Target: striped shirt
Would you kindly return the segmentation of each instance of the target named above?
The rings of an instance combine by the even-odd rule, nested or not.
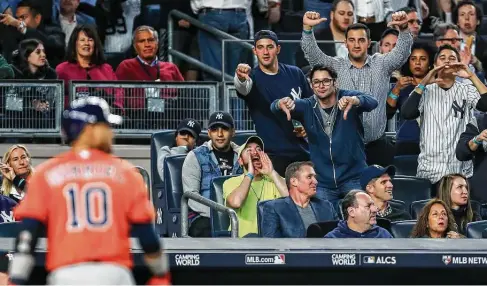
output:
[[[455,149],[461,135],[466,129],[467,124],[471,123],[477,126],[476,121],[473,115],[473,111],[480,97],[479,93],[473,85],[462,83],[456,81],[450,89],[444,90],[436,84],[429,84],[421,97],[418,109],[420,113],[420,154],[418,158],[418,162],[417,177],[429,179],[432,183],[436,183],[444,176],[453,173],[460,173],[468,177],[473,176],[473,166],[472,161],[459,161],[456,157]]]
[[[312,66],[319,64],[323,65],[333,70],[337,73],[338,81],[338,87],[347,90],[356,90],[373,96],[379,103],[378,107],[370,112],[363,113],[364,125],[364,137],[365,143],[377,140],[384,134],[387,122],[386,111],[386,100],[390,89],[389,80],[393,71],[400,69],[402,65],[406,62],[410,54],[413,38],[409,31],[404,31],[399,33],[398,41],[395,47],[391,52],[384,54],[377,53],[371,56],[367,56],[365,64],[362,68],[358,68],[354,67],[349,58],[331,57],[323,53],[318,46],[313,33],[302,33],[302,49],[306,58]]]

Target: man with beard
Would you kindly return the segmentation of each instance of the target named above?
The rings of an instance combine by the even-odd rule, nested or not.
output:
[[[351,190],[360,188],[360,174],[367,165],[364,151],[363,128],[361,116],[363,112],[369,112],[377,107],[378,103],[372,96],[356,91],[338,90],[336,80],[336,74],[330,69],[318,64],[310,72],[310,80],[315,96],[305,99],[295,99],[285,98],[275,101],[271,106],[271,110],[277,115],[283,116],[285,112],[288,120],[292,118],[302,122],[308,136],[311,159],[316,167],[318,183],[317,196],[327,200],[337,205],[338,201]]]
[[[393,238],[391,234],[385,229],[376,225],[377,221],[376,218],[378,209],[371,197],[366,193],[360,190],[353,190],[346,195],[341,204],[344,218],[335,229],[325,235],[325,238]]]
[[[238,161],[239,146],[231,141],[235,133],[233,116],[226,112],[214,112],[210,117],[208,123],[208,135],[210,140],[193,150],[189,152],[183,164],[182,173],[182,183],[184,192],[191,192],[199,194],[205,198],[210,199],[210,188],[212,179],[218,177],[222,176],[242,174],[242,169]],[[211,237],[210,212],[210,208],[190,199],[188,203],[191,210],[188,218],[182,218],[190,220],[189,235],[192,237]]]
[[[378,208],[377,215],[378,217],[387,219],[391,221],[395,221],[408,220],[412,219],[409,213],[408,213],[392,204],[387,203],[393,199],[393,185],[391,181],[395,174],[396,170],[394,166],[389,166],[385,168],[377,165],[367,167],[363,172],[360,179],[362,190],[365,190],[374,201],[374,205]]]
[[[413,41],[407,22],[407,16],[405,12],[397,12],[392,15],[393,21],[388,25],[397,27],[400,31],[396,46],[389,53],[383,54],[366,55],[371,43],[369,27],[360,23],[350,25],[345,32],[346,44],[349,55],[345,58],[329,56],[322,52],[317,45],[311,28],[327,19],[320,17],[319,13],[313,12],[306,12],[303,18],[302,48],[306,58],[312,66],[319,64],[329,68],[337,74],[339,87],[343,89],[360,91],[369,94],[376,98],[379,104],[378,108],[373,111],[364,115],[364,122],[367,164],[389,165],[392,160],[392,148],[388,143],[385,136],[385,132],[387,120],[386,113],[386,99],[390,89],[389,81],[393,72],[401,68],[408,58]]]
[[[283,177],[286,167],[292,162],[309,160],[308,144],[304,138],[303,127],[297,122],[290,122],[269,112],[270,105],[273,101],[287,96],[295,99],[308,97],[312,95],[312,91],[302,71],[297,67],[280,63],[277,58],[281,48],[276,34],[268,30],[263,30],[256,33],[254,40],[254,47],[253,51],[258,60],[258,66],[252,69],[246,64],[239,64],[237,68],[234,83],[238,96],[245,101],[255,126],[258,136],[262,138],[267,147],[267,151],[275,169]]]
[[[269,200],[289,196],[285,181],[274,169],[272,163],[267,154],[264,153],[264,144],[261,138],[257,136],[252,136],[247,139],[246,143],[239,148],[238,159],[239,164],[243,167],[245,174],[226,180],[223,186],[223,195],[227,206],[235,209],[239,220],[239,237],[243,237],[249,234],[257,234],[258,230],[257,217],[257,206],[260,201]]]
[[[454,173],[460,173],[467,177],[471,177],[473,173],[472,161],[466,161],[462,162],[456,159],[455,152],[456,145],[460,138],[461,133],[465,131],[468,123],[474,122],[473,108],[483,112],[487,111],[487,88],[475,74],[467,66],[460,62],[460,55],[454,47],[447,45],[441,46],[435,56],[434,67],[416,87],[401,108],[401,113],[405,119],[412,120],[420,117],[420,153],[418,159],[417,177],[429,179],[432,184],[432,195],[436,194],[436,186],[443,176]],[[458,82],[455,77],[459,77],[470,80],[472,84]]]
[[[295,162],[289,165],[286,170],[286,184],[289,191],[289,196],[269,201],[263,204],[262,231],[261,236],[275,238],[305,238],[309,225],[317,222],[332,221],[338,219],[337,213],[330,202],[315,197],[317,184],[316,175],[313,163],[309,162]]]

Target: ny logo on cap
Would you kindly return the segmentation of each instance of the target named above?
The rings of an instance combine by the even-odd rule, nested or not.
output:
[[[192,127],[194,127],[195,123],[193,120],[190,120],[187,124],[187,126]]]
[[[222,113],[218,113],[216,116],[216,119],[223,119],[223,114]]]

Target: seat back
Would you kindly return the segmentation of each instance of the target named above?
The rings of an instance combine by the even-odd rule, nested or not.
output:
[[[408,209],[405,202],[398,200],[394,199],[387,202],[393,207],[404,211],[408,211]]]
[[[166,199],[165,207],[163,210],[166,215],[164,215],[167,225],[168,234],[172,237],[180,235],[180,208],[183,191],[182,182],[182,167],[187,154],[177,155],[167,156],[164,161],[164,196]]]
[[[393,164],[396,168],[396,175],[411,176],[416,176],[418,164],[418,156],[416,155],[402,155],[400,156],[395,156],[393,162]]]
[[[467,224],[466,230],[466,234],[467,238],[474,238],[478,239],[483,238],[483,233],[487,228],[487,220],[483,220],[481,221],[471,222]]]
[[[21,222],[7,222],[5,223],[1,223],[0,226],[0,237],[5,238],[16,238],[20,232],[22,228]],[[39,235],[39,237],[44,238],[46,237],[45,228],[41,228],[43,229],[41,233],[37,235]]]
[[[236,131],[235,135],[231,141],[238,145],[243,145],[250,136],[257,136],[257,133],[254,131],[245,130],[243,131]]]
[[[421,200],[412,202],[410,206],[410,213],[413,219],[417,219],[421,213],[424,207],[430,200],[431,199],[424,199],[426,200]]]
[[[212,237],[230,237],[230,232],[228,231],[230,224],[230,220],[228,214],[223,212],[219,212],[213,209],[210,209],[210,217],[212,233]],[[226,180],[237,175],[233,175],[229,176],[224,176],[213,178],[211,183],[210,192],[210,199],[218,204],[225,205],[223,194],[223,185]]]
[[[164,146],[171,146],[174,144],[175,136],[175,130],[164,130],[164,131],[153,133],[151,137],[150,156],[151,177],[152,179],[153,185],[157,185],[162,184],[163,178],[160,177],[157,166],[157,162],[159,157],[159,153],[160,149]]]
[[[421,178],[405,176],[395,176],[392,180],[394,187],[393,193],[394,195],[394,199],[403,201],[407,205],[405,206],[410,206],[413,201],[416,201],[428,199],[431,197],[431,184],[429,180]]]
[[[262,227],[263,213],[264,205],[268,202],[272,200],[263,200],[265,201],[260,201],[257,206],[257,211],[258,229],[258,234],[261,238],[262,236]]]
[[[391,221],[389,219],[381,218],[377,218],[377,225],[385,229],[389,232],[391,232]]]
[[[416,220],[407,220],[403,221],[399,221],[391,222],[391,234],[392,234],[394,238],[409,238],[414,227],[416,223]]]
[[[323,238],[326,234],[330,232],[337,227],[337,226],[339,222],[338,220],[333,220],[335,221],[329,221],[314,223],[310,225],[307,229],[306,236],[306,238]]]

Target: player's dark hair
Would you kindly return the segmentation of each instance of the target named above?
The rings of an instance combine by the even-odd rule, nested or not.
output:
[[[481,26],[483,17],[483,13],[480,7],[474,2],[470,0],[463,0],[458,3],[458,4],[454,9],[452,13],[452,22],[458,24],[459,13],[459,9],[464,6],[469,5],[470,5],[474,6],[476,13],[477,23],[477,29]]]
[[[446,44],[447,45],[442,45],[438,50],[434,58],[434,61],[435,63],[440,54],[443,50],[450,50],[454,51],[457,57],[458,61],[460,61],[460,55],[457,49],[450,45]]]
[[[382,41],[386,36],[391,35],[395,35],[397,38],[399,35],[399,31],[393,28],[387,28],[382,34],[380,40],[381,43]]]
[[[438,40],[444,37],[448,30],[454,30],[458,32],[456,33],[460,33],[460,30],[458,26],[454,24],[448,23],[441,23],[436,26],[433,33],[433,36],[435,40]]]
[[[448,220],[447,228],[443,234],[443,237],[446,237],[446,235],[449,231],[453,231],[458,232],[454,217],[448,205],[443,201],[439,199],[434,198],[427,203],[423,208],[411,233],[411,238],[419,238],[430,237],[429,228],[429,214],[433,205],[438,204],[442,205],[446,211]]]
[[[355,10],[355,6],[353,2],[354,1],[348,0],[334,0],[332,4],[331,11],[334,12],[336,11],[338,4],[342,2],[346,2],[350,4],[352,6],[353,10]]]
[[[314,66],[313,67],[309,72],[309,79],[312,80],[315,72],[318,71],[327,71],[330,75],[332,79],[336,79],[337,78],[337,74],[331,69],[323,65],[319,64]]]
[[[362,29],[366,31],[367,37],[370,41],[370,30],[365,24],[359,23],[354,23],[347,27],[345,34],[345,38],[348,39],[348,35],[349,31],[354,30],[362,30]]]
[[[66,60],[71,63],[77,63],[77,56],[76,43],[79,37],[80,32],[84,32],[88,38],[93,39],[94,43],[94,49],[93,53],[91,57],[91,64],[96,65],[103,65],[106,61],[103,49],[103,46],[96,30],[93,26],[89,25],[77,25],[74,29],[71,35],[67,46],[66,53]]]
[[[21,0],[17,5],[17,9],[21,7],[26,7],[30,9],[30,13],[35,17],[35,16],[40,15],[42,16],[41,11],[42,11],[42,7],[37,3],[35,1],[29,0]]]

